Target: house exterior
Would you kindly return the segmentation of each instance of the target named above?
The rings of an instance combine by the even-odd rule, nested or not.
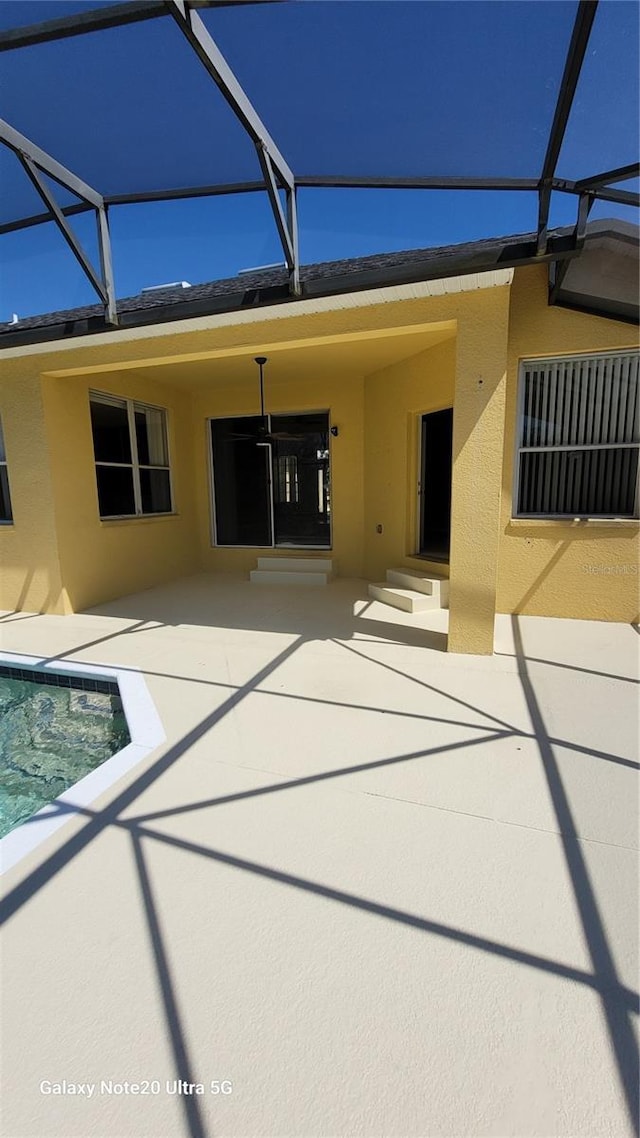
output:
[[[432,570],[450,577],[449,651],[491,654],[495,612],[625,622],[638,620],[638,331],[630,315],[637,272],[637,237],[609,249],[601,230],[584,262],[583,280],[570,268],[571,307],[550,306],[548,264],[491,261],[489,244],[344,263],[329,276],[311,272],[301,299],[289,298],[276,270],[212,286],[150,294],[123,304],[120,328],[101,331],[90,308],[7,326],[0,332],[1,370],[0,394],[2,509],[0,532],[0,608],[66,614],[199,571],[250,572],[258,555],[332,557],[341,576],[380,580],[392,565]],[[261,420],[257,357],[263,357],[266,419]]]

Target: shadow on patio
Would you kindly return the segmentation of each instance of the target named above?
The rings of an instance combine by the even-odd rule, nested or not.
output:
[[[188,1019],[179,998],[180,976],[175,974],[157,893],[164,881],[156,878],[148,857],[153,850],[186,854],[201,864],[197,874],[204,897],[208,891],[206,866],[232,870],[241,891],[243,879],[272,884],[332,904],[315,919],[330,923],[336,906],[478,953],[569,983],[598,997],[629,1125],[637,1125],[637,1049],[629,1017],[638,1011],[638,995],[620,977],[585,855],[585,844],[566,790],[556,748],[600,762],[628,778],[639,766],[633,759],[551,734],[532,680],[518,616],[512,621],[517,673],[487,673],[449,667],[433,674],[438,655],[414,653],[414,648],[434,645],[428,632],[348,612],[351,591],[327,591],[311,613],[308,596],[265,595],[230,582],[220,596],[210,595],[207,581],[198,579],[189,595],[171,587],[106,605],[89,615],[136,621],[81,645],[76,629],[74,648],[51,657],[68,659],[113,639],[131,643],[131,634],[187,626],[227,629],[232,633],[231,655],[238,631],[285,633],[289,642],[275,651],[270,643],[266,662],[243,681],[162,671],[172,644],[165,645],[157,669],[140,663],[147,675],[208,689],[216,706],[175,739],[101,809],[83,811],[86,823],[12,887],[2,905],[2,922],[11,918],[110,828],[128,837],[176,1078],[191,1083],[198,1081]],[[487,920],[482,901],[465,909],[467,928],[403,906],[401,881],[385,890],[399,902],[381,901],[377,885],[369,895],[294,871],[296,856],[288,855],[289,868],[279,864],[266,829],[264,860],[234,853],[202,837],[217,832],[218,811],[281,798],[284,792],[344,788],[355,805],[381,799],[446,812],[443,816],[488,819],[464,783],[483,778],[489,763],[498,762],[498,779],[505,777],[499,761],[506,745],[510,748],[508,772],[515,777],[535,762],[551,810],[535,826],[522,803],[496,804],[492,822],[559,840],[573,896],[572,911],[557,910],[553,920],[571,922],[576,912],[589,967],[518,945],[518,920],[514,918],[513,941],[471,930]],[[175,784],[167,783],[162,807],[145,805],[144,796],[231,721],[240,735],[249,728],[240,713],[252,719],[253,785],[225,793],[197,795],[193,772],[183,771],[179,802],[174,801]],[[292,732],[306,724],[305,736],[290,758],[296,771],[310,763],[312,770],[287,776],[284,759],[279,769],[261,755],[274,717],[280,729],[290,721],[275,708],[296,705]],[[391,736],[377,728],[362,742],[342,718],[326,754],[313,746],[314,708],[334,717],[347,712],[395,724]],[[182,1097],[183,1135],[205,1138],[218,1131],[197,1096]],[[421,746],[354,762],[370,748],[372,754],[413,730],[430,732]],[[308,650],[320,643],[328,649],[321,668],[311,672],[305,685],[297,676],[309,665]],[[360,863],[369,870],[365,848],[358,848],[354,813],[352,859],[343,869],[350,879]],[[438,770],[462,772],[463,782],[453,780],[450,797],[438,797]],[[486,895],[501,884],[489,876],[490,857],[476,869]],[[340,682],[352,669],[352,682],[341,698],[327,693],[337,669]],[[453,847],[442,887],[459,880]],[[508,715],[494,713],[507,690],[492,693],[491,686],[509,685]],[[307,829],[310,846],[323,840],[311,810]],[[398,767],[401,775],[394,783],[362,782],[363,776],[384,778]],[[595,683],[609,674],[578,667]],[[332,752],[349,753],[350,762],[334,765]],[[201,946],[201,967],[208,957],[207,932]],[[486,855],[481,846],[472,854],[481,864]],[[371,701],[356,697],[371,687]],[[572,1101],[581,1096],[576,1086],[569,1091]],[[245,823],[254,830],[255,813]],[[309,919],[305,905],[298,920]],[[381,881],[389,868],[380,863]],[[298,967],[294,948],[290,967]],[[199,762],[211,761],[208,750]]]

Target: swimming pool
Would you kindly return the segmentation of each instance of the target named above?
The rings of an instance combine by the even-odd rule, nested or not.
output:
[[[134,667],[96,665],[82,661],[40,658],[20,653],[0,652],[0,859],[0,871],[5,873],[74,818],[94,816],[93,802],[166,740],[163,726],[141,671]]]
[[[19,825],[129,743],[130,737],[116,682],[40,672],[33,669],[0,667],[0,838]]]

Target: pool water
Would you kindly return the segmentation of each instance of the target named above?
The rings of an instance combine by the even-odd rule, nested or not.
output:
[[[19,825],[129,743],[130,736],[119,696],[110,691],[86,690],[81,687],[57,686],[48,675],[46,683],[37,681],[38,677],[22,679],[8,677],[0,672],[0,838]],[[65,676],[60,682],[66,685],[75,681]],[[111,687],[88,683],[87,687]]]

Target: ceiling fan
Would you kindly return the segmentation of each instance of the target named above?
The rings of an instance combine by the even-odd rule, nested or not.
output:
[[[306,435],[287,432],[269,432],[269,416],[265,413],[264,400],[264,379],[263,370],[264,366],[268,361],[268,357],[255,357],[255,362],[259,368],[260,396],[260,422],[257,433],[231,433],[230,437],[235,439],[252,440],[259,446],[268,446],[275,441],[303,441]]]

